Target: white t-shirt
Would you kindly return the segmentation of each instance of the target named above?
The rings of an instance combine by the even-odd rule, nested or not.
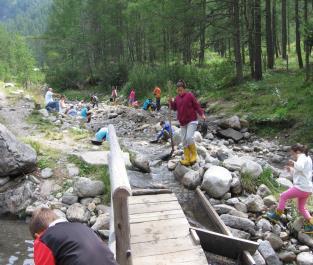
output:
[[[52,95],[53,97],[53,93],[51,91],[47,91],[45,97],[45,104],[47,105],[49,103],[54,101]]]
[[[312,192],[313,190],[312,175],[312,161],[310,157],[311,156],[307,156],[304,154],[300,154],[296,162],[294,162],[294,168],[292,172],[294,186],[300,190],[306,192]]]

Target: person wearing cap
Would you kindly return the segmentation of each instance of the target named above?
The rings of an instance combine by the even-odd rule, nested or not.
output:
[[[204,121],[205,119],[204,112],[199,103],[191,92],[186,91],[186,85],[183,80],[179,80],[176,85],[177,89],[177,95],[174,100],[172,97],[170,100],[170,105],[171,109],[177,111],[177,117],[179,121],[181,130],[181,135],[184,148],[184,158],[179,162],[183,165],[188,166],[192,165],[196,163],[197,157],[197,152],[195,143],[194,138],[194,134],[197,128],[198,122],[198,114]]]

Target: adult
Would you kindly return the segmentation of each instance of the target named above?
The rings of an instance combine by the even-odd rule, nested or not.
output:
[[[95,136],[95,137],[98,142],[102,142],[106,140],[107,140],[108,136],[108,128],[106,127],[101,127],[103,128],[99,128],[96,133]]]
[[[90,104],[91,102],[92,108],[98,107],[96,108],[98,108],[99,99],[98,98],[96,95],[92,95],[90,99]]]
[[[179,121],[181,130],[181,135],[184,148],[184,158],[179,162],[183,165],[187,166],[192,165],[196,162],[197,158],[197,152],[195,143],[194,138],[194,134],[197,128],[198,123],[197,118],[197,113],[204,121],[205,119],[204,112],[200,106],[194,95],[190,92],[186,91],[186,85],[183,80],[179,80],[176,85],[177,89],[177,95],[174,100],[172,97],[170,100],[170,106],[172,109],[177,111],[177,117]]]
[[[129,106],[133,106],[133,105],[136,100],[135,99],[136,95],[135,97],[135,92],[134,88],[131,88],[131,91],[129,95],[129,102],[128,100]]]
[[[84,120],[88,123],[90,123],[91,119],[91,114],[92,114],[90,110],[90,106],[84,106],[81,110],[81,115],[83,119]]]
[[[111,97],[113,104],[116,100],[117,96],[117,87],[116,86],[112,86]]]
[[[307,147],[300,144],[296,144],[291,147],[290,153],[292,160],[288,160],[287,169],[291,174],[293,178],[293,186],[291,187],[280,195],[279,203],[276,211],[267,213],[267,216],[270,220],[277,221],[279,220],[285,209],[286,201],[297,197],[297,204],[298,210],[302,215],[306,221],[304,225],[304,232],[309,233],[313,233],[313,219],[309,212],[305,207],[307,201],[312,192],[313,187],[312,178],[312,161],[308,153]]]
[[[161,107],[160,100],[161,102],[161,90],[157,85],[154,89],[153,93],[155,97],[156,101],[156,107],[157,111],[159,111]]]
[[[53,93],[53,90],[50,86],[47,91],[45,95],[45,100],[46,108],[48,112],[56,111],[59,112],[59,102],[54,100],[53,98],[53,94],[54,95],[58,96],[60,94]]]
[[[55,265],[59,264],[66,265],[117,265],[112,252],[109,249],[101,240],[94,231],[84,224],[78,223],[71,223],[59,218],[51,209],[45,208],[40,208],[33,213],[29,227],[34,240],[34,261],[35,265]]]
[[[69,109],[68,108],[68,107],[65,102],[66,99],[64,95],[61,95],[59,103],[59,112],[63,114],[63,113],[66,114]]]

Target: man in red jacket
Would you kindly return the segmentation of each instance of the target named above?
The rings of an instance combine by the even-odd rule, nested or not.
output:
[[[34,259],[35,265],[114,265],[118,265],[114,258],[113,254],[105,244],[101,240],[92,229],[85,225],[80,223],[71,223],[59,218],[52,210],[45,208],[40,208],[34,212],[29,227],[31,233],[35,240],[34,243]]]
[[[194,134],[197,128],[198,121],[197,120],[197,114],[203,119],[205,119],[204,111],[203,111],[195,97],[191,92],[186,92],[186,85],[183,80],[179,80],[177,84],[177,92],[178,94],[175,99],[170,99],[170,105],[172,109],[177,111],[177,117],[180,124],[182,140],[184,148],[184,159],[179,162],[186,166],[192,165],[196,162],[197,158],[197,154],[196,147],[194,139]]]

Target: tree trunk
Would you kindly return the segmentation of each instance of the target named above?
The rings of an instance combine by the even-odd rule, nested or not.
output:
[[[232,0],[232,4],[233,24],[234,27],[233,30],[233,35],[234,51],[236,66],[236,82],[240,84],[243,80],[243,71],[241,54],[240,37],[240,28],[239,9],[239,0]]]
[[[299,0],[295,0],[295,14],[296,32],[296,49],[298,60],[298,64],[300,69],[304,68],[303,67],[303,63],[301,51],[301,47],[300,30],[299,12]]]
[[[248,44],[249,60],[251,76],[254,78],[254,41],[253,37],[254,23],[254,17],[253,6],[252,1],[248,0],[249,1],[244,0],[244,4],[245,10],[244,14],[245,22],[248,34]]]
[[[261,45],[261,11],[260,0],[255,0],[254,8],[255,24],[254,38],[255,40],[255,56],[254,54],[255,62],[255,72],[254,76],[255,80],[261,80],[262,78],[262,64]]]
[[[276,28],[276,0],[273,0],[272,7],[272,27],[273,43],[273,48],[277,59],[279,57],[278,48],[279,48],[278,45],[277,35]]]
[[[282,18],[282,57],[283,59],[287,59],[287,32],[286,11],[287,13],[286,6],[286,0],[282,0],[281,2]]]
[[[305,56],[305,63],[306,77],[306,81],[309,81],[310,79],[310,48],[308,44],[307,46],[306,40],[304,40]],[[308,0],[304,0],[304,22],[306,26],[308,22]],[[313,0],[312,3],[313,5]],[[313,9],[313,6],[312,7]]]
[[[203,66],[205,57],[205,29],[206,11],[206,1],[204,0],[202,0],[201,4],[202,6],[202,17],[200,23],[200,43],[199,60],[199,65],[202,66]]]
[[[271,12],[271,0],[266,0],[266,36],[267,54],[267,66],[269,69],[273,69],[274,63],[274,54],[273,39],[272,28],[272,24],[271,19],[272,21]]]

